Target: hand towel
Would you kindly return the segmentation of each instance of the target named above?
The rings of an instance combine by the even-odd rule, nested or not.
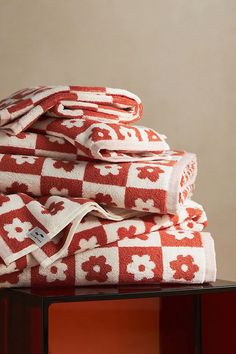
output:
[[[30,128],[15,135],[11,135],[6,131],[4,126],[0,128],[0,153],[8,154],[12,153],[17,154],[23,154],[31,156],[45,156],[69,160],[94,159],[117,162],[148,160],[153,160],[158,158],[159,153],[169,149],[169,145],[165,141],[166,138],[152,129],[140,126],[131,126],[123,124],[100,122],[92,120],[80,119],[61,119],[45,118],[34,123]]]
[[[39,264],[34,266],[34,260],[29,256],[20,260],[17,264],[24,269],[16,272],[15,263],[13,263],[6,269],[6,265],[0,265],[0,270],[3,275],[0,275],[0,287],[37,287],[82,286],[116,284],[143,284],[166,283],[199,283],[215,281],[216,275],[216,269],[214,243],[210,234],[205,232],[187,231],[167,231],[162,230],[140,235],[132,238],[126,237],[105,246],[96,248],[64,258],[55,262],[50,266],[45,268]],[[31,263],[32,267],[27,267],[27,262]]]
[[[40,86],[33,88],[29,88],[18,91],[0,102],[0,125],[5,127],[8,131],[17,134],[31,125],[41,116],[46,113],[50,116],[62,118],[64,117],[94,119],[101,121],[108,121],[112,122],[116,121],[122,123],[129,123],[138,120],[142,117],[142,112],[143,108],[139,97],[128,91],[119,89],[100,87],[64,86]]]

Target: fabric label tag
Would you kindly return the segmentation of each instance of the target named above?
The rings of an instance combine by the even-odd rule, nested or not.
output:
[[[30,239],[34,241],[39,247],[41,247],[49,241],[50,241],[50,239],[48,235],[41,229],[39,227],[35,227],[35,228],[28,232],[27,235]]]

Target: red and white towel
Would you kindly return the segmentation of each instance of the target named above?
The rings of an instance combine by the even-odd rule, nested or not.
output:
[[[36,196],[58,195],[63,196],[88,198],[94,200],[98,203],[103,205],[136,210],[163,213],[161,214],[170,213],[175,214],[184,202],[192,193],[194,186],[197,171],[195,155],[179,151],[169,151],[159,155],[158,161],[149,161],[114,163],[108,163],[97,161],[73,161],[61,160],[50,158],[21,155],[0,154],[0,193],[14,193],[21,192]]]
[[[0,286],[53,286],[156,282],[189,282],[199,283],[215,280],[216,267],[215,262],[214,243],[209,233],[203,232],[207,219],[201,206],[190,200],[194,188],[197,171],[196,155],[182,151],[170,150],[165,137],[150,128],[128,125],[142,117],[142,104],[137,96],[125,90],[106,88],[70,86],[43,87],[21,90],[0,102]]]
[[[130,123],[139,120],[142,116],[143,107],[140,98],[127,90],[100,87],[64,86],[40,86],[33,88],[29,88],[18,91],[0,102],[0,126],[4,126],[6,130],[16,134],[29,127],[40,117],[44,114],[54,117],[63,118],[79,118],[94,119],[98,121],[106,121],[124,123]]]
[[[75,200],[73,207],[67,203],[52,201],[48,205],[48,200],[41,200],[41,220],[44,221],[44,226],[35,223],[34,215],[30,220],[29,214],[24,222],[26,214],[25,210],[18,211],[17,217],[15,213],[11,223],[5,225],[5,232],[11,235],[11,239],[5,237],[1,247],[6,250],[10,248],[13,258],[5,258],[0,267],[0,286],[4,287],[17,286],[60,286],[128,283],[171,282],[200,283],[214,280],[216,271],[215,260],[214,243],[209,233],[201,232],[206,224],[206,216],[202,208],[199,204],[190,201],[183,207],[178,215],[138,214],[125,219],[129,215],[119,210],[103,211],[92,202],[88,200],[82,204]],[[76,209],[81,207],[89,213],[79,223],[77,217],[58,233],[58,220],[66,220],[65,213],[71,214],[71,207]],[[29,239],[30,230],[34,230],[35,224],[38,232],[43,231],[43,234],[48,226],[47,241],[43,246],[36,244],[33,239]],[[50,214],[54,220],[54,231],[49,220]],[[29,211],[38,209],[25,205]],[[22,194],[22,201],[27,202],[27,198]],[[73,238],[70,237],[70,233],[73,228]],[[57,233],[53,238],[55,228]]]

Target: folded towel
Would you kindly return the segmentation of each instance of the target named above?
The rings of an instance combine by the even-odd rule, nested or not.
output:
[[[187,152],[171,150],[165,141],[166,137],[149,128],[128,125],[142,117],[142,105],[138,96],[124,90],[96,87],[62,86],[43,86],[22,90],[0,102],[0,287],[35,286],[53,286],[169,282],[201,283],[215,280],[216,274],[214,243],[210,234],[203,231],[207,221],[203,207],[190,200],[194,187],[197,171],[196,155]]]
[[[169,147],[165,140],[165,136],[159,134],[152,129],[140,126],[131,126],[123,124],[99,122],[93,120],[81,119],[57,119],[45,118],[36,122],[28,129],[15,135],[11,135],[6,131],[3,130],[6,126],[0,127],[0,153],[5,153],[24,154],[34,156],[48,156],[60,159],[73,160],[81,160],[81,158],[119,162],[128,161],[153,160],[158,158],[159,153],[165,150],[169,150]]]
[[[62,118],[64,117],[94,119],[101,121],[108,121],[112,122],[116,121],[122,123],[129,123],[137,120],[141,118],[143,108],[140,99],[132,93],[125,90],[119,89],[99,87],[63,86],[39,86],[39,87],[24,89],[17,92],[0,102],[0,125],[5,127],[8,131],[17,134],[31,125],[41,116],[46,113],[50,116]]]
[[[168,151],[160,155],[157,161],[150,161],[114,163],[107,163],[96,161],[92,162],[82,161],[71,161],[57,160],[50,158],[20,155],[0,154],[0,192],[5,193],[16,193],[21,192],[36,196],[58,195],[65,196],[89,198],[94,200],[98,203],[103,205],[136,210],[154,212],[164,214],[169,213],[173,214],[177,213],[179,208],[192,193],[197,172],[196,161],[196,155],[179,151]]]
[[[50,266],[45,268],[42,266],[33,266],[34,260],[31,260],[32,267],[27,267],[23,270],[19,271],[15,271],[15,264],[13,263],[6,269],[6,265],[0,265],[1,274],[5,270],[4,274],[0,276],[0,287],[14,287],[39,286],[41,287],[98,285],[109,284],[137,284],[163,282],[194,283],[199,283],[215,281],[216,273],[216,269],[214,243],[209,233],[192,231],[167,231],[162,230],[136,236],[132,238],[126,237],[110,244],[70,256],[57,261]],[[18,263],[26,266],[24,257]]]
[[[143,213],[121,209],[104,209],[92,200],[80,198],[67,198],[56,196],[34,199],[27,195],[18,193],[6,196],[0,194],[0,225],[2,225],[0,233],[0,256],[6,265],[10,265],[13,262],[19,260],[24,256],[32,254],[35,260],[44,267],[50,265],[58,259],[99,246],[104,246],[125,236],[132,238],[137,235],[163,229],[170,229],[202,231],[207,221],[205,213],[201,206],[193,201],[189,201],[182,207],[177,215],[167,215],[161,216],[157,214]],[[93,214],[85,218],[86,214]]]

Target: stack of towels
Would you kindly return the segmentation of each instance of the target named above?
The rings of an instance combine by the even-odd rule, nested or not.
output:
[[[209,232],[202,232],[208,220],[202,206],[191,200],[197,173],[197,163],[195,154],[170,149],[163,135],[147,127],[130,124],[142,118],[142,104],[137,96],[125,90],[108,88],[71,86],[43,86],[19,91],[0,102],[0,287],[57,286],[75,286],[112,284],[175,283],[200,283],[214,281],[216,276],[215,250],[213,240]]]

